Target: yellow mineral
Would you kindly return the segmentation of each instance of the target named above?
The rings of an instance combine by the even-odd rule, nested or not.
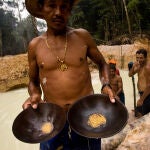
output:
[[[87,122],[89,126],[93,127],[91,128],[96,128],[102,125],[106,124],[106,119],[103,115],[96,113],[92,114],[91,114],[88,119],[88,122]]]
[[[53,128],[53,124],[49,122],[45,122],[47,123],[43,123],[41,129],[43,133],[48,134],[52,132]]]

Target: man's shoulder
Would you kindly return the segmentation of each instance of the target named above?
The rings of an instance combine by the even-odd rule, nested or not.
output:
[[[42,41],[43,41],[44,37],[45,36],[41,35],[40,36],[33,38],[29,43],[30,46],[34,46],[38,44]]]
[[[70,28],[70,32],[76,34],[88,34],[89,33],[86,29],[82,28]]]
[[[34,38],[29,42],[28,48],[28,52],[30,50],[31,51],[32,50],[36,50],[39,45],[40,45],[44,38],[44,36],[42,35],[39,36]]]
[[[119,81],[123,79],[122,78],[120,75],[116,75],[116,79]]]
[[[90,40],[92,36],[91,35],[86,29],[80,28],[76,28],[78,29],[72,29],[71,33],[72,31],[72,35],[76,35],[73,37],[76,37],[80,39],[83,39],[85,41],[90,41],[89,38]]]

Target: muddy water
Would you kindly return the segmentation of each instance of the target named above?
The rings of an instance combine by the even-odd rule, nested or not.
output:
[[[19,112],[22,111],[22,107],[21,107],[23,103],[28,96],[27,90],[26,88],[22,88],[24,89],[15,90],[4,93],[0,93],[0,150],[37,150],[39,149],[39,145],[37,144],[30,144],[24,143],[18,140],[13,136],[12,129],[12,125],[13,121]],[[131,78],[128,77],[128,71],[121,71],[121,75],[123,79],[124,89],[126,100],[126,105],[129,110],[133,109],[133,93],[132,82]],[[99,93],[101,88],[101,83],[100,85],[98,73],[99,72],[95,71],[92,74],[92,81],[94,88],[95,93]],[[135,80],[137,80],[137,77],[135,77]]]
[[[23,110],[22,109],[21,107],[24,100],[28,97],[27,90],[28,89],[18,89],[20,90],[16,90],[4,93],[0,93],[0,129],[0,150],[34,150],[38,150],[38,145],[34,144],[28,144],[21,142],[14,137],[12,131],[12,125],[13,121],[19,112]]]

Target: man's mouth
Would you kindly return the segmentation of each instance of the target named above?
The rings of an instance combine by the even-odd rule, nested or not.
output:
[[[64,20],[59,18],[58,18],[51,20],[55,23],[64,23]]]

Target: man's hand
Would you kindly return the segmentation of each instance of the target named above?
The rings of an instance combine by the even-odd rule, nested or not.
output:
[[[133,65],[134,72],[138,72],[140,70],[140,66],[139,62],[135,62]]]
[[[105,86],[102,90],[102,92],[101,90],[102,94],[107,94],[109,97],[111,102],[114,103],[115,103],[115,97],[112,90],[109,86]]]
[[[26,100],[22,106],[23,109],[27,109],[30,105],[31,106],[35,109],[37,108],[38,104],[39,103],[43,103],[43,100],[42,100],[40,95],[34,95],[30,97]]]

